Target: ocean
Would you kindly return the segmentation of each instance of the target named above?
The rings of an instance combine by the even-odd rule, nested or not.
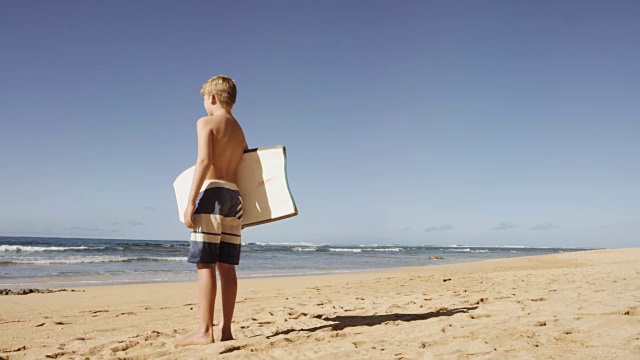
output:
[[[195,265],[186,262],[189,249],[189,241],[181,241],[23,237],[6,237],[0,237],[0,289],[43,288],[66,288],[93,285],[164,282],[197,281]],[[297,243],[243,243],[241,261],[237,268],[238,278],[297,276],[340,273],[475,261],[491,259],[551,254],[571,251],[590,250],[586,248],[550,248],[515,246],[415,245],[379,245],[365,244],[343,245]],[[429,260],[430,256],[441,256],[443,260]]]

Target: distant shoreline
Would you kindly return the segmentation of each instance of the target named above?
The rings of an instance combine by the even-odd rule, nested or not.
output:
[[[183,281],[195,281],[196,275],[193,264],[187,263],[190,242],[179,241],[57,238],[10,238],[0,238],[0,288],[16,289],[33,287],[37,288],[68,287],[137,283],[153,283]],[[488,247],[455,245],[441,246],[382,244],[337,245],[300,242],[296,243],[273,243],[247,242],[242,245],[241,262],[237,269],[239,278],[267,278],[293,276],[306,276],[322,274],[368,272],[378,270],[469,262],[495,258],[506,258],[580,251],[587,249],[514,246]]]
[[[438,259],[434,259],[429,265],[399,267],[379,268],[348,270],[332,270],[302,273],[291,273],[256,275],[245,275],[238,273],[238,280],[265,279],[280,279],[321,276],[327,276],[349,274],[359,274],[401,270],[420,269],[420,268],[489,261],[514,260],[525,258],[544,256],[549,256],[546,254],[538,255],[526,255],[515,257],[491,259],[479,259],[462,261],[451,263],[443,263]],[[188,283],[197,281],[194,271],[193,279],[178,280],[170,279],[154,281],[146,281],[137,279],[123,280],[115,280],[111,283],[98,280],[87,280],[79,282],[66,282],[62,281],[56,282],[48,281],[50,282],[16,284],[12,287],[3,287],[8,284],[0,284],[0,290],[17,291],[21,289],[50,290],[54,292],[63,289],[79,288],[82,289],[89,287],[102,286],[120,286],[148,284],[179,283]],[[602,250],[612,250],[610,249],[588,249],[577,252],[584,252]],[[43,280],[62,280],[65,278],[59,278],[54,277]]]

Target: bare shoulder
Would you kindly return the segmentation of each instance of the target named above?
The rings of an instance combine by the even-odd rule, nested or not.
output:
[[[211,128],[215,126],[215,124],[220,122],[220,119],[215,116],[205,116],[200,118],[199,118],[197,122],[197,127],[200,128]]]
[[[198,121],[198,126],[205,126],[211,128],[215,128],[224,127],[232,123],[238,123],[233,116],[228,114],[217,114],[212,116],[207,116],[201,117]]]

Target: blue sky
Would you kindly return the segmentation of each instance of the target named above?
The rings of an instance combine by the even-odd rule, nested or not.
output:
[[[188,230],[179,222],[171,182],[196,159],[195,121],[204,114],[199,89],[210,75],[227,74],[237,81],[239,92],[234,114],[243,123],[250,147],[286,144],[290,185],[300,212],[298,217],[245,230],[244,242],[378,243],[618,247],[637,246],[640,238],[640,143],[640,57],[639,2],[385,1],[263,2],[159,1],[59,2],[0,2],[0,235],[188,240]]]

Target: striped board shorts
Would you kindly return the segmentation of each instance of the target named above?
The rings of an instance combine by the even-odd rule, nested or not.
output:
[[[242,199],[236,184],[219,180],[205,180],[206,188],[200,192],[193,218],[194,227],[191,233],[189,255],[187,261],[191,263],[215,263],[219,262],[234,265],[239,265],[241,248],[242,208]]]

